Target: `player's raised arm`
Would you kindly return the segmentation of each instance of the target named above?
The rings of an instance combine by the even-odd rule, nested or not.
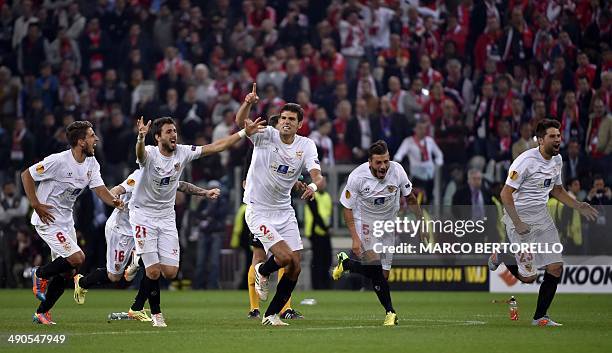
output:
[[[216,188],[212,189],[206,189],[198,187],[195,185],[184,181],[180,181],[177,190],[185,193],[190,195],[201,196],[212,200],[217,199],[220,194],[220,189]]]
[[[251,136],[256,133],[263,131],[265,128],[265,121],[260,117],[255,120],[254,122],[246,121],[245,128],[236,133],[218,140],[210,144],[208,144],[202,147],[202,153],[199,158],[218,153],[227,149],[239,141],[244,137]]]
[[[123,201],[117,198],[117,196],[113,193],[110,192],[106,186],[103,185],[93,188],[92,189],[101,200],[106,204],[115,208],[122,209],[124,205]]]
[[[50,213],[51,206],[45,204],[41,204],[36,194],[36,189],[34,179],[30,173],[29,169],[25,169],[21,174],[21,178],[24,189],[27,197],[34,210],[38,215],[43,223],[47,224],[53,223],[55,220],[54,216]]]
[[[565,205],[577,210],[582,216],[586,218],[590,221],[595,221],[598,215],[598,211],[586,202],[582,202],[578,201],[568,193],[562,185],[555,185],[551,191],[551,195],[557,199]]]
[[[259,99],[256,92],[256,83],[253,83],[252,90],[253,91],[247,94],[242,105],[240,107],[236,115],[236,121],[237,125],[241,128],[245,128],[245,123],[248,118],[251,109],[253,105],[257,103]]]
[[[146,159],[145,140],[146,134],[148,133],[151,123],[151,119],[145,126],[142,115],[137,123],[138,125],[138,137],[136,147],[136,153],[137,159],[140,164],[144,163]]]

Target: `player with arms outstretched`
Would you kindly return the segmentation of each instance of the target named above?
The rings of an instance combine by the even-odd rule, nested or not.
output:
[[[502,220],[505,225],[508,238],[512,243],[542,243],[552,245],[560,242],[558,231],[546,205],[550,194],[565,205],[577,210],[583,216],[590,220],[596,219],[597,211],[585,202],[580,202],[568,194],[563,186],[561,177],[562,161],[559,151],[561,142],[560,124],[557,120],[546,119],[539,122],[536,128],[536,134],[539,146],[525,151],[511,164],[506,182],[501,193],[501,198],[505,211]],[[544,280],[540,286],[536,310],[531,324],[539,326],[562,326],[547,315],[547,311],[555,295],[563,270],[563,261],[560,253],[529,253],[523,252],[515,254],[516,263],[505,255],[494,254],[490,256],[488,264],[491,271],[495,271],[501,262],[505,262],[509,271],[523,283],[533,283],[536,279],[538,269],[545,268]]]
[[[177,131],[175,122],[171,117],[157,118],[153,123],[153,136],[157,144],[156,146],[145,146],[144,139],[151,125],[151,120],[145,125],[142,118],[137,122],[139,132],[136,147],[137,160],[142,170],[140,182],[136,184],[129,205],[129,216],[136,247],[136,253],[141,256],[145,269],[145,274],[136,299],[131,308],[134,312],[143,310],[145,300],[149,301],[154,327],[167,327],[161,311],[159,280],[161,275],[168,279],[174,279],[178,271],[180,251],[178,235],[176,224],[174,206],[179,179],[187,163],[195,159],[204,157],[225,150],[246,136],[250,136],[264,129],[261,119],[246,123],[245,128],[236,133],[204,146],[190,146],[177,144]]]
[[[85,304],[85,294],[90,287],[97,285],[101,285],[112,282],[118,282],[125,273],[126,280],[132,281],[139,267],[139,258],[134,253],[133,265],[126,270],[127,263],[134,248],[134,240],[129,219],[129,211],[125,209],[115,209],[107,220],[105,228],[105,234],[107,246],[106,259],[107,268],[99,268],[85,276],[78,274],[74,277],[74,299],[77,304]],[[123,201],[124,205],[128,205],[134,188],[140,180],[141,170],[137,169],[128,176],[124,182],[112,188],[111,192]],[[197,195],[212,199],[216,199],[219,195],[219,189],[206,190],[180,180],[177,190],[192,195]],[[152,321],[143,310],[136,312],[131,310],[127,313],[131,318],[142,321]]]

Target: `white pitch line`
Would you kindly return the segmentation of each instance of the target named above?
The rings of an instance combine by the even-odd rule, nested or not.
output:
[[[141,331],[136,330],[114,331],[107,331],[86,333],[82,332],[76,333],[67,333],[68,336],[111,335],[138,334],[178,333],[202,333],[207,331],[206,329],[196,330],[168,330],[159,328],[159,330]],[[463,321],[459,320],[411,319],[401,319],[400,322],[407,321],[411,321],[415,323],[424,321],[438,323],[440,324],[427,324],[426,327],[453,326],[466,326],[485,325],[486,321],[470,320]],[[279,331],[316,331],[339,330],[367,329],[378,328],[384,328],[380,325],[360,325],[357,326],[323,327],[310,327],[278,328]],[[224,329],[226,331],[253,331],[263,329],[277,329],[277,328],[266,326],[256,326],[258,327],[233,329],[232,328]],[[425,327],[422,325],[410,324],[406,325],[399,324],[395,329],[406,328]]]

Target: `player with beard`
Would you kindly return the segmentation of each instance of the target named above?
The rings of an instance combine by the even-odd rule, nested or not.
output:
[[[134,248],[134,242],[129,217],[129,211],[125,209],[115,209],[106,222],[105,229],[105,234],[107,246],[106,257],[106,268],[99,268],[84,276],[78,273],[74,278],[74,299],[77,304],[84,304],[86,291],[93,286],[98,286],[113,282],[118,282],[124,275],[124,268],[126,281],[133,281],[142,261],[139,257],[134,254],[132,264],[126,269],[127,263]],[[140,181],[141,170],[137,169],[128,176],[124,182],[112,188],[111,192],[119,197],[128,206],[133,190]],[[219,189],[206,190],[184,181],[180,181],[177,190],[190,195],[200,196],[210,199],[216,199],[220,193]],[[127,313],[132,319],[143,321],[152,321],[144,310],[136,312],[131,310]]]
[[[92,189],[103,202],[114,207],[123,208],[123,202],[110,192],[105,186],[100,174],[100,166],[93,154],[98,140],[90,122],[84,121],[75,121],[66,128],[66,134],[71,146],[69,150],[51,155],[22,172],[21,177],[25,192],[35,212],[31,215],[31,222],[39,235],[50,247],[53,261],[45,266],[36,267],[31,270],[34,294],[41,302],[33,318],[34,322],[47,325],[56,324],[51,320],[50,310],[63,293],[67,279],[72,277],[73,273],[85,260],[85,255],[78,245],[73,217],[73,208],[75,201],[86,187]],[[39,181],[38,188],[34,183]]]
[[[138,121],[138,138],[136,146],[136,153],[141,172],[140,182],[136,184],[129,205],[129,216],[136,247],[136,254],[140,255],[145,268],[145,275],[140,285],[139,292],[130,310],[135,311],[143,311],[144,301],[148,299],[151,310],[153,326],[160,327],[167,327],[160,306],[160,275],[170,280],[176,277],[179,267],[180,249],[174,208],[177,188],[180,177],[187,163],[195,159],[204,157],[225,150],[245,137],[250,136],[264,129],[262,119],[247,122],[241,131],[204,146],[190,146],[177,144],[177,131],[175,121],[170,117],[157,118],[153,123],[153,135],[157,146],[145,146],[144,139],[151,125],[151,120],[145,125],[142,118]]]
[[[375,233],[374,224],[383,221],[394,221],[400,208],[400,197],[405,197],[411,211],[415,213],[418,219],[422,219],[422,212],[415,196],[412,192],[412,185],[404,169],[399,163],[391,161],[387,146],[384,141],[380,140],[373,143],[369,148],[369,159],[351,172],[346,185],[340,197],[340,201],[344,208],[343,215],[352,239],[352,252],[358,260],[352,259],[344,252],[337,253],[338,263],[332,274],[333,280],[338,280],[344,272],[359,273],[371,279],[374,290],[380,302],[385,309],[386,315],[384,322],[384,326],[393,326],[398,324],[398,319],[392,304],[389,286],[387,281],[391,267],[393,254],[385,251],[383,247],[391,247],[395,245],[395,232],[384,232],[381,236]]]
[[[580,214],[590,220],[597,218],[597,211],[587,203],[578,201],[566,192],[561,179],[562,159],[559,153],[561,142],[560,124],[557,120],[545,119],[537,123],[536,134],[539,146],[528,150],[519,155],[510,167],[508,177],[500,195],[505,211],[502,220],[505,225],[508,238],[513,243],[535,243],[552,245],[560,243],[559,235],[553,220],[547,208],[547,204],[550,194],[565,205],[577,210]],[[560,253],[533,253],[524,252],[515,254],[514,259],[507,255],[491,254],[488,264],[491,271],[495,271],[501,262],[505,262],[507,268],[517,279],[524,283],[533,283],[537,277],[537,269],[545,268],[544,279],[540,286],[536,309],[532,324],[539,326],[562,326],[547,316],[547,311],[555,295],[563,270],[563,261]]]

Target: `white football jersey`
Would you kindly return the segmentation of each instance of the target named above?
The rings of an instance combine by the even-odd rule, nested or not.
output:
[[[250,138],[254,145],[253,153],[246,180],[246,188],[243,199],[244,203],[260,210],[265,209],[291,209],[291,189],[298,179],[303,169],[309,170],[316,169],[320,170],[320,165],[315,144],[310,138],[296,135],[292,144],[288,145],[281,141],[279,131],[269,126],[263,132],[252,135]]]
[[[385,178],[381,180],[371,174],[368,161],[362,164],[351,172],[346,185],[340,196],[340,202],[344,207],[352,210],[353,216],[356,220],[366,220],[367,222],[379,220],[393,220],[396,216],[400,208],[400,200],[401,196],[408,196],[412,190],[412,185],[403,167],[397,162],[391,161]]]
[[[140,182],[136,183],[129,206],[129,209],[151,217],[174,215],[174,209],[176,194],[180,177],[187,163],[199,157],[202,152],[202,146],[190,146],[178,144],[172,156],[168,157],[162,155],[157,146],[146,146],[147,157],[144,162],[140,164],[141,173]]]
[[[549,160],[544,159],[539,151],[539,147],[535,147],[524,152],[517,157],[515,161],[511,164],[505,184],[517,190],[512,194],[516,210],[523,222],[538,222],[544,212],[548,213],[546,206],[549,198],[549,194],[555,185],[562,185],[561,173],[562,167],[562,157],[559,155],[554,156]]]
[[[51,206],[50,212],[54,217],[57,224],[70,225],[74,224],[73,213],[73,207],[76,199],[81,194],[85,187],[94,188],[105,185],[100,174],[100,166],[95,157],[86,157],[82,163],[78,163],[74,158],[70,149],[65,151],[47,156],[44,160],[29,167],[29,171],[34,181],[40,182],[36,190],[36,194],[40,202]],[[31,219],[31,225],[44,225],[37,213],[33,211]]]
[[[113,211],[106,223],[108,226],[113,228],[121,234],[131,234],[132,231],[129,219],[129,202],[132,196],[133,190],[140,179],[141,169],[137,169],[129,175],[120,185],[125,189],[125,193],[119,196],[122,201],[123,201],[125,206],[123,210],[115,209]]]

